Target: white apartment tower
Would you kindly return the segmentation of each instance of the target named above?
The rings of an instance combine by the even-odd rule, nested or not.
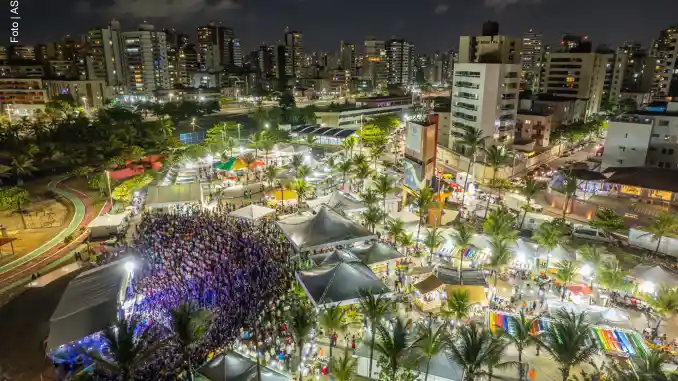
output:
[[[464,127],[472,127],[480,130],[484,136],[490,137],[492,143],[503,142],[508,142],[513,139],[519,99],[520,64],[468,63],[456,63],[454,69],[453,86],[452,95],[451,132],[461,132]],[[465,148],[461,146],[455,147],[455,136],[450,136],[450,146],[464,155]]]
[[[661,98],[671,96],[678,97],[678,27],[673,26],[661,31],[659,38],[653,41],[651,49],[651,56],[655,57],[656,61],[652,91],[652,95],[657,98]]]
[[[126,84],[125,75],[125,68],[123,65],[123,52],[121,48],[121,39],[120,24],[117,20],[112,20],[107,28],[102,28],[90,29],[85,36],[85,41],[88,47],[88,52],[86,58],[86,74],[88,80],[104,80],[108,86],[123,90]]]
[[[488,36],[461,36],[459,48],[459,63],[480,63],[484,62],[491,63],[521,64],[522,39],[518,37],[494,35]]]
[[[413,79],[414,65],[413,66],[414,54],[414,45],[406,40],[400,39],[393,39],[386,42],[385,46],[387,63],[387,84],[396,84],[405,87],[409,86]]]
[[[127,72],[126,79],[128,90],[133,93],[146,94],[151,94],[154,90],[170,88],[170,84],[167,57],[166,33],[162,32],[156,32],[153,26],[148,24],[141,24],[138,31],[122,32],[122,44],[125,57],[125,63]]]

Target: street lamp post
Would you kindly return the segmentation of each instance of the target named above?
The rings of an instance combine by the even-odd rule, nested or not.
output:
[[[82,98],[81,96],[81,98],[84,103],[84,107],[85,111],[89,113],[88,107],[87,98],[83,96]]]
[[[112,198],[111,184],[110,179],[110,174],[109,170],[105,170],[107,181],[108,193],[109,197],[109,201],[112,208],[113,203]]]

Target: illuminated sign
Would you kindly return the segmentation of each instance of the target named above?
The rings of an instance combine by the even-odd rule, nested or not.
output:
[[[630,186],[626,185],[622,185],[620,192],[629,195],[640,196],[641,192],[641,188],[639,187]]]
[[[653,190],[649,190],[649,197],[654,198],[660,199],[666,201],[670,201],[672,196],[672,192]]]

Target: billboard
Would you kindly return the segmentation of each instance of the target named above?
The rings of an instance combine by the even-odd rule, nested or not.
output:
[[[425,186],[427,185],[423,183],[424,179],[424,171],[423,166],[417,163],[407,159],[404,159],[404,182],[405,186],[415,191],[420,189],[422,185]]]
[[[405,149],[405,153],[409,155],[418,159],[422,159],[423,135],[423,127],[414,123],[409,122],[407,127],[407,131]]]

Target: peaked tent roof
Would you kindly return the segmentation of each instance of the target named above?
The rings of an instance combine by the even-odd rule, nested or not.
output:
[[[361,226],[344,217],[333,211],[325,206],[322,206],[315,215],[307,216],[295,216],[289,217],[277,222],[283,232],[293,245],[297,251],[309,251],[321,248],[353,243],[354,242],[365,241],[376,238],[376,236]]]
[[[312,255],[310,257],[311,261],[313,261],[317,266],[321,266],[333,264],[337,264],[343,262],[360,262],[360,259],[351,253],[346,251],[340,250],[333,250],[333,251]]]
[[[657,265],[653,266],[639,264],[630,271],[630,275],[637,279],[641,279],[645,281],[649,281],[659,285],[665,284],[671,286],[678,286],[678,274],[668,270],[661,266]]]
[[[350,252],[360,259],[364,264],[368,265],[395,259],[402,258],[403,256],[399,251],[386,243],[376,242],[368,246],[359,248],[355,247],[350,249]]]
[[[403,222],[407,224],[407,223],[418,222],[420,218],[419,217],[419,216],[415,214],[404,209],[403,210],[393,213],[390,214],[389,217],[395,220],[399,219],[403,220]]]
[[[334,209],[346,212],[357,211],[366,209],[366,207],[363,203],[353,200],[340,191],[335,191],[328,195],[317,198],[313,200],[306,200],[307,204],[313,209],[317,209],[324,205],[326,205]]]
[[[462,269],[461,273],[464,286],[474,286],[481,285],[486,286],[487,282],[483,273],[482,270],[470,269]],[[460,285],[461,282],[458,269],[438,267],[436,276],[443,284],[450,285]]]
[[[245,207],[241,208],[229,213],[229,217],[230,216],[241,218],[249,220],[257,220],[261,218],[269,215],[275,213],[275,209],[270,208],[252,204]]]
[[[430,292],[438,288],[444,284],[434,275],[432,274],[423,280],[413,285],[417,290],[423,294]]]
[[[149,186],[148,188],[146,204],[149,206],[154,205],[171,204],[175,204],[191,202],[202,202],[202,189],[200,183],[192,183],[190,184],[180,184],[164,186]]]
[[[344,305],[353,304],[357,303],[361,290],[366,290],[371,289],[374,294],[386,294],[391,292],[386,285],[364,264],[357,262],[342,262],[335,265],[327,265],[310,270],[297,272],[296,277],[313,303],[317,306]]]
[[[117,320],[118,312],[118,300],[120,289],[127,272],[124,265],[124,261],[120,260],[82,273],[69,282],[63,295],[50,319],[50,328],[47,343],[47,349],[51,350],[105,329],[112,325]]]
[[[212,381],[253,381],[257,379],[257,371],[255,362],[235,352],[229,352],[215,357],[205,365],[198,369],[198,373]],[[261,368],[261,381],[289,381],[290,378],[263,366]]]

